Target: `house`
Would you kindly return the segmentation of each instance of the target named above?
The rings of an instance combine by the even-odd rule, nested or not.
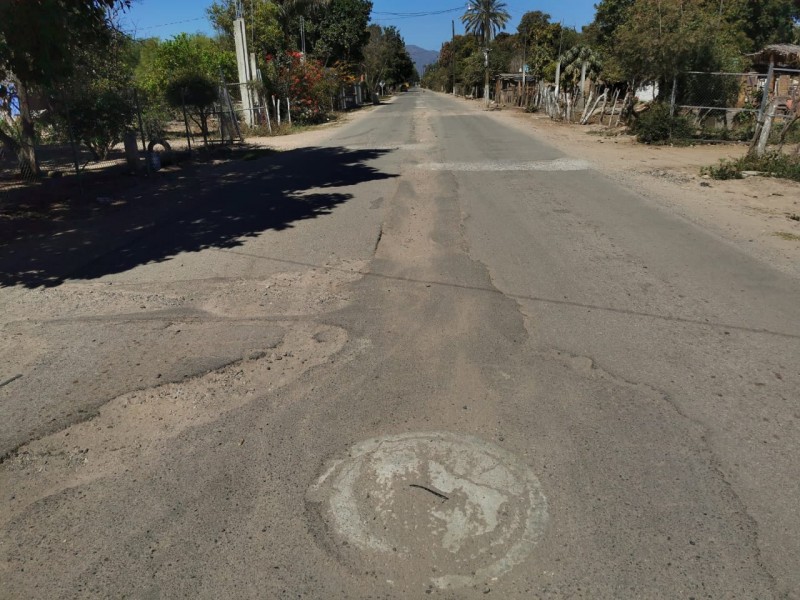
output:
[[[747,82],[760,90],[767,90],[769,100],[777,100],[778,109],[791,109],[800,94],[800,45],[792,44],[771,44],[758,52],[746,55],[752,59],[754,71],[758,74]]]

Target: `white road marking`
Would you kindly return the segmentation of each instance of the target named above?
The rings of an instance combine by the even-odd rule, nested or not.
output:
[[[552,172],[588,170],[592,168],[591,163],[579,159],[559,158],[554,160],[538,161],[490,161],[468,162],[438,162],[422,163],[417,166],[418,169],[433,171],[478,172],[531,171],[539,171]]]

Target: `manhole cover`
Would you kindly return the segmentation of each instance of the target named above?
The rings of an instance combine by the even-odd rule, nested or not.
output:
[[[513,455],[494,445],[473,437],[442,433],[413,433],[372,439],[352,446],[347,459],[334,461],[307,494],[329,530],[339,558],[354,567],[374,572],[407,585],[419,584],[444,588],[460,587],[491,581],[525,560],[543,530],[547,519],[547,505],[538,481],[531,471]]]

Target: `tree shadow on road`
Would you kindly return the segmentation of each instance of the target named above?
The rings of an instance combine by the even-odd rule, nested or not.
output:
[[[219,165],[197,165],[168,174],[159,174],[141,185],[110,197],[88,199],[92,209],[80,215],[34,223],[14,222],[0,223],[0,287],[16,285],[31,287],[58,285],[66,279],[92,279],[129,270],[141,265],[164,261],[182,252],[195,252],[210,248],[233,248],[267,230],[286,230],[298,221],[317,218],[330,213],[339,205],[351,199],[353,194],[339,188],[395,177],[365,163],[388,152],[384,150],[350,150],[338,147],[326,148],[319,147],[275,154],[256,160],[238,160]]]

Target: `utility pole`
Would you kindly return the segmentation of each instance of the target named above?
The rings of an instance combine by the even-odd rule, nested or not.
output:
[[[456,73],[455,62],[456,58],[455,51],[455,29],[454,20],[451,20],[452,29],[451,52],[451,63],[452,77],[452,92],[455,97],[456,94]]]
[[[484,24],[484,40],[485,44],[484,53],[485,80],[484,91],[486,108],[488,108],[490,104],[490,89],[489,58],[489,45],[491,41],[491,23],[487,14]]]
[[[523,105],[525,101],[526,89],[526,62],[527,40],[527,30],[523,36],[523,53],[522,76],[522,93]]]

